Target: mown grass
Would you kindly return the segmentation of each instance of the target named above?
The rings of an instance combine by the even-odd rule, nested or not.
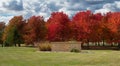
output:
[[[27,47],[0,47],[0,66],[120,66],[120,62],[119,64],[120,58],[120,51],[110,50],[84,50],[80,53],[63,52],[41,52],[37,50],[39,49]]]

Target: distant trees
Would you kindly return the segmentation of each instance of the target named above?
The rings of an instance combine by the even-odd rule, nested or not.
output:
[[[89,47],[89,42],[91,42],[95,44],[96,45],[100,45],[100,42],[102,42],[104,47],[105,43],[108,43],[112,45],[114,43],[118,43],[118,42],[120,39],[120,12],[109,12],[106,14],[97,13],[95,14],[88,10],[86,11],[82,11],[77,13],[70,19],[67,14],[66,14],[62,12],[53,12],[48,20],[45,22],[44,18],[41,16],[32,16],[28,19],[24,20],[25,19],[21,16],[16,16],[12,18],[6,26],[5,27],[5,23],[1,22],[0,23],[0,43],[4,43],[5,46],[10,46],[18,44],[19,47],[21,43],[24,43],[28,45],[30,44],[34,45],[34,43],[37,43],[43,41],[68,41],[72,40],[77,41],[81,41],[83,45],[83,43],[87,43]]]

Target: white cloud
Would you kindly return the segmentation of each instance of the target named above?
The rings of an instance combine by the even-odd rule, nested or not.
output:
[[[95,13],[98,13],[107,14],[105,13],[110,12],[110,10],[106,9],[98,9],[100,10],[96,10]]]
[[[0,21],[4,21],[8,22],[9,19],[13,16],[22,15],[26,18],[28,18],[33,15],[40,15],[45,17],[45,19],[48,19],[51,13],[55,11],[59,11],[60,12],[62,11],[69,15],[70,17],[76,13],[77,12],[82,10],[86,10],[89,9],[96,13],[98,12],[105,13],[111,11],[120,11],[120,0],[0,0]],[[6,6],[8,7],[5,7]]]
[[[10,19],[14,17],[12,16],[0,16],[0,22],[6,22],[6,25]]]
[[[115,1],[114,3],[110,3],[104,4],[102,8],[97,10],[95,10],[95,13],[101,12],[102,13],[113,12],[120,11],[120,1]]]

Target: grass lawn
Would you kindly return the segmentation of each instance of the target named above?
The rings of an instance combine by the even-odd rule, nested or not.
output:
[[[120,66],[120,51],[110,50],[84,50],[80,53],[76,53],[64,52],[40,52],[36,50],[38,49],[34,48],[18,47],[0,47],[0,66]]]

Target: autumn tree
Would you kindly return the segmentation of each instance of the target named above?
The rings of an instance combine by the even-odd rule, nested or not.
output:
[[[107,21],[107,26],[110,32],[109,37],[107,40],[111,43],[111,46],[114,41],[115,43],[120,39],[119,35],[120,37],[120,17],[119,19],[120,15],[120,12],[111,12],[113,13],[110,12],[106,14],[108,16]]]
[[[17,43],[18,45],[19,47],[21,43],[23,43],[22,33],[23,31],[22,32],[23,28],[21,27],[23,27],[25,22],[24,21],[22,16],[14,16],[9,22],[7,26],[6,26],[4,30],[3,39],[5,46],[10,46],[15,45],[15,47]]]
[[[3,47],[3,43],[2,39],[3,33],[5,26],[5,22],[0,22],[0,45],[1,43]]]
[[[103,18],[102,14],[100,13],[95,13],[97,14],[92,14],[88,17],[90,18],[89,21],[89,26],[90,30],[89,37],[90,42],[92,42],[96,44],[97,45],[99,45],[99,42],[101,42],[101,21]]]
[[[107,43],[111,44],[111,47],[113,43],[118,43],[119,40],[120,42],[120,12],[109,12],[106,14],[97,13],[95,14],[88,10],[86,11],[82,11],[78,12],[73,16],[71,20],[69,19],[68,15],[62,12],[53,12],[50,17],[47,21],[48,22],[45,22],[43,17],[41,16],[33,16],[28,19],[25,21],[22,16],[16,16],[12,18],[6,26],[4,22],[0,22],[0,43],[5,43],[6,46],[10,46],[18,44],[20,46],[21,43],[25,42],[26,44],[30,44],[34,45],[34,43],[37,43],[43,41],[47,39],[50,41],[65,41],[72,40],[81,41],[83,45],[83,43],[87,43],[88,47],[89,46],[89,42],[92,42],[96,44],[94,45],[101,45],[98,43],[102,42],[104,47],[105,43]],[[2,41],[1,39],[2,36]],[[119,43],[118,45],[120,45]]]
[[[90,42],[89,38],[90,32],[90,22],[89,22],[91,14],[92,14],[91,11],[82,11],[84,12],[79,12],[74,15],[72,19],[72,23],[74,24],[73,27],[73,31],[74,39],[78,41],[81,41],[83,44],[84,42],[88,43],[89,46],[89,40]]]
[[[35,42],[39,42],[45,40],[46,32],[45,22],[43,17],[39,16],[34,16],[30,17],[27,21],[26,26],[24,28],[24,33],[25,31],[24,35],[24,39],[26,44],[30,44],[34,45]]]
[[[53,12],[47,22],[48,36],[47,36],[49,41],[65,41],[69,40],[69,24],[70,20],[68,16],[69,15],[64,14],[66,13],[60,12]]]

